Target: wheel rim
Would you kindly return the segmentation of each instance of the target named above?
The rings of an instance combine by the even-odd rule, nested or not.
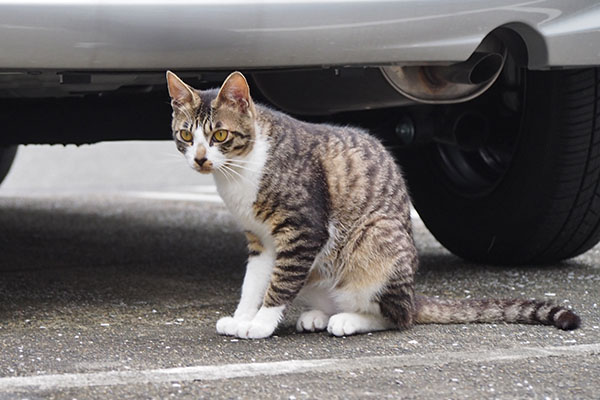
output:
[[[505,69],[496,83],[488,92],[471,102],[457,105],[444,106],[442,111],[453,122],[445,128],[453,132],[449,141],[447,133],[442,134],[444,139],[436,138],[431,148],[432,158],[437,169],[445,176],[443,180],[451,190],[464,197],[481,197],[487,195],[497,187],[510,167],[516,147],[525,99],[524,86],[525,74],[516,65],[513,60],[509,58]],[[461,123],[465,126],[456,126]]]

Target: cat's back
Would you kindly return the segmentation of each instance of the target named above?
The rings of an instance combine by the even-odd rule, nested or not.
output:
[[[362,161],[372,160],[390,160],[393,164],[393,157],[389,154],[380,141],[364,130],[357,127],[336,125],[324,123],[314,123],[301,121],[283,113],[261,107],[263,116],[268,123],[269,134],[272,138],[276,153],[288,155],[293,154],[298,158],[314,158],[326,163],[339,155],[350,155],[359,156]]]
[[[322,158],[324,167],[329,177],[328,182],[330,198],[334,208],[352,218],[358,218],[372,213],[395,214],[408,210],[409,205],[407,193],[399,167],[392,156],[385,148],[380,141],[367,132],[357,128],[328,126],[328,133]]]
[[[295,174],[299,171],[306,171],[306,175],[321,174],[326,186],[333,217],[342,220],[351,221],[373,212],[407,214],[409,210],[408,194],[400,170],[393,157],[377,139],[364,130],[354,127],[302,122],[279,112],[272,119],[274,134],[274,140],[278,145],[279,154],[277,163],[280,168],[289,168],[291,173]],[[308,181],[304,184],[310,186],[312,182]]]

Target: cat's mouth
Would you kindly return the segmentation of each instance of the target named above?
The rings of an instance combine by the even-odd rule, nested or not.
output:
[[[202,159],[195,158],[193,168],[197,171],[201,173],[206,174],[212,173],[214,169],[213,162],[204,158],[200,158]]]
[[[198,172],[202,173],[203,174],[209,174],[213,172],[215,168],[203,166],[202,167],[196,166],[193,168]]]

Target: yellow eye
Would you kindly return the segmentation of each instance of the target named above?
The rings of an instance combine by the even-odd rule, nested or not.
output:
[[[180,132],[180,136],[183,141],[188,142],[192,142],[193,140],[193,136],[191,132],[187,130],[181,130]]]
[[[226,140],[228,136],[228,131],[226,130],[221,129],[214,132],[213,136],[213,140],[216,142],[222,142]]]

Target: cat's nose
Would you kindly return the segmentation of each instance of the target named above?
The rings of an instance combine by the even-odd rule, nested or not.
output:
[[[206,156],[201,158],[195,158],[195,161],[201,168],[203,165],[207,160]]]

